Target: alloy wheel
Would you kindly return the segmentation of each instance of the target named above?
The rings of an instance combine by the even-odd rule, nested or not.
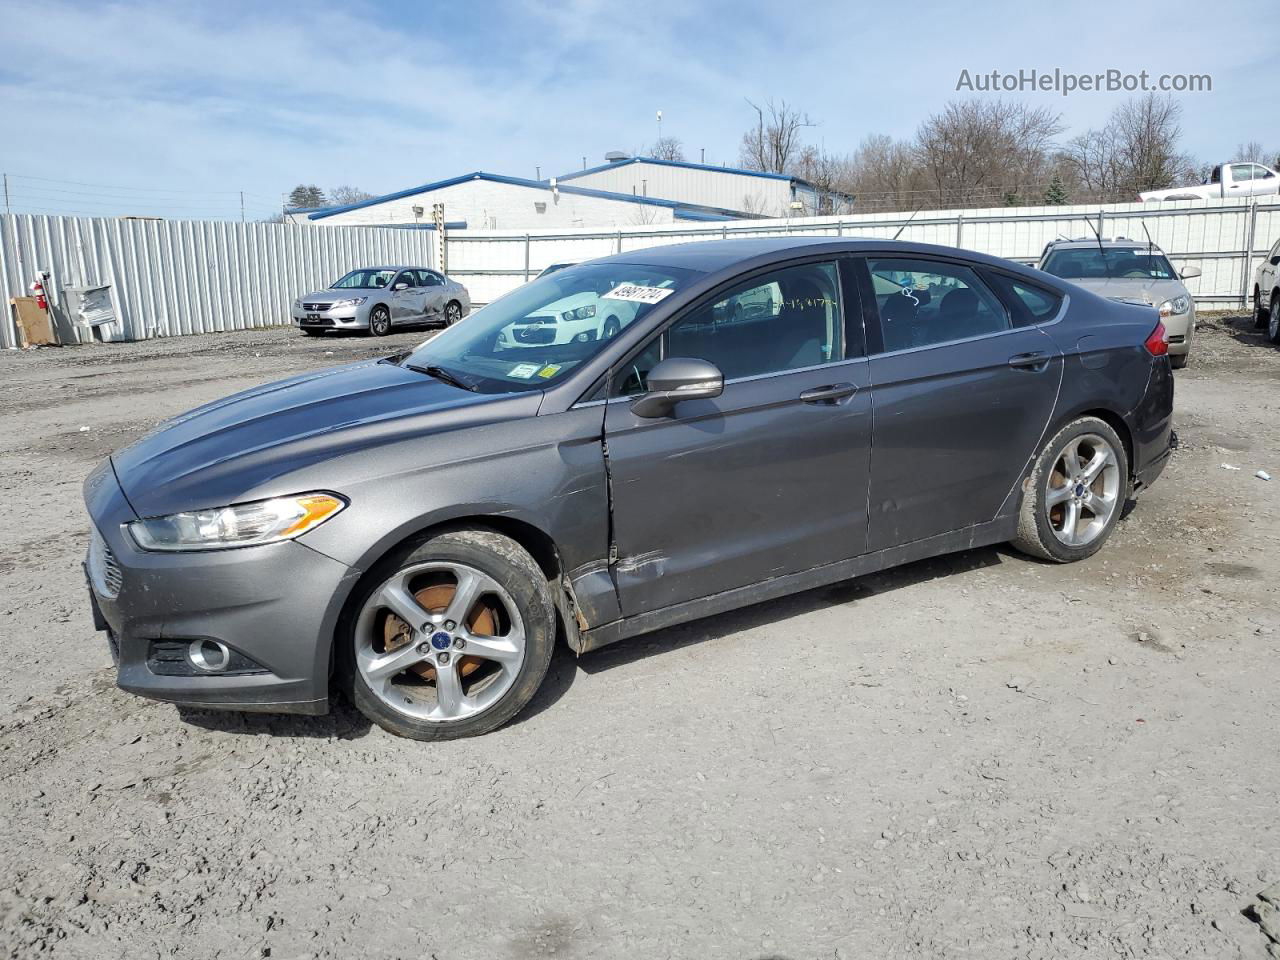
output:
[[[459,721],[475,715],[494,705],[514,685],[525,657],[525,628],[513,599],[496,580],[476,568],[453,562],[418,563],[400,570],[375,590],[363,607],[356,623],[355,664],[372,694],[396,712],[420,720],[442,723]]]
[[[1087,546],[1104,533],[1121,500],[1121,480],[1119,458],[1108,440],[1097,434],[1087,433],[1070,439],[1054,462],[1044,500],[1050,527],[1055,537],[1065,545],[1074,547]]]
[[[374,336],[384,336],[390,331],[390,320],[389,315],[383,308],[376,308],[370,318],[370,329]]]
[[[455,302],[451,302],[446,306],[445,317],[446,325],[450,326],[461,320],[461,310],[460,305]]]

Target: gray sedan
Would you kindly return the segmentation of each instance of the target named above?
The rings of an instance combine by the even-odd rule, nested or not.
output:
[[[545,677],[558,636],[577,654],[658,629],[932,556],[1009,541],[1026,554],[1053,562],[1079,561],[1099,551],[1121,520],[1127,499],[1156,481],[1170,459],[1173,385],[1165,328],[1154,307],[1116,302],[1010,262],[954,249],[889,241],[785,238],[727,240],[658,247],[568,267],[525,285],[411,351],[267,384],[185,413],[111,456],[84,484],[92,535],[86,564],[95,620],[118,660],[117,684],[142,696],[204,707],[323,714],[338,691],[387,731],[424,740],[484,734],[526,707]],[[554,325],[577,323],[581,311],[552,309],[570,298],[590,299],[597,317],[623,304],[635,314],[612,338],[555,336]],[[763,633],[756,654],[786,664],[793,653],[784,622]],[[499,334],[539,316],[554,329],[544,341],[514,347]],[[734,319],[729,304],[758,305]]]
[[[401,266],[383,266],[353,270],[324,290],[306,294],[293,301],[292,319],[307,336],[331,330],[367,330],[375,336],[385,336],[396,326],[440,323],[448,327],[470,313],[471,301],[465,287],[439,272],[425,268]]]

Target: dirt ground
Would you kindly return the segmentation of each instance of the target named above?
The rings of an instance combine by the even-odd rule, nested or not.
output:
[[[519,721],[482,739],[426,746],[389,737],[343,705],[328,717],[305,719],[180,711],[117,691],[105,642],[92,629],[80,565],[88,530],[79,484],[96,461],[165,417],[234,390],[311,368],[391,352],[424,336],[310,340],[284,329],[0,355],[0,657],[0,955],[72,958],[243,957],[587,958],[1142,957],[1267,958],[1267,938],[1241,911],[1280,874],[1280,356],[1242,316],[1205,319],[1191,366],[1177,376],[1177,428],[1183,444],[1162,480],[1139,500],[1101,555],[1068,568],[1030,562],[1005,549],[985,549],[923,563],[651,635],[580,659],[559,655],[546,687]]]

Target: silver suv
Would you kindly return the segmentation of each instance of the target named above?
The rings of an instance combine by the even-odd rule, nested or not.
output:
[[[1038,264],[1039,269],[1110,299],[1149,304],[1157,308],[1168,335],[1168,354],[1173,368],[1179,369],[1187,365],[1196,325],[1195,301],[1181,281],[1202,275],[1198,268],[1190,267],[1175,271],[1163,251],[1153,244],[1119,238],[1107,240],[1080,238],[1054,241],[1046,245]]]

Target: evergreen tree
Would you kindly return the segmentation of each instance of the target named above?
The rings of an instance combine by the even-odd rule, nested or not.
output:
[[[325,194],[318,186],[299,184],[289,193],[289,206],[296,209],[300,208],[304,209],[321,207],[326,204]]]
[[[1060,176],[1055,174],[1052,178],[1044,194],[1044,203],[1048,205],[1064,205],[1068,203],[1069,198],[1064,184]]]

